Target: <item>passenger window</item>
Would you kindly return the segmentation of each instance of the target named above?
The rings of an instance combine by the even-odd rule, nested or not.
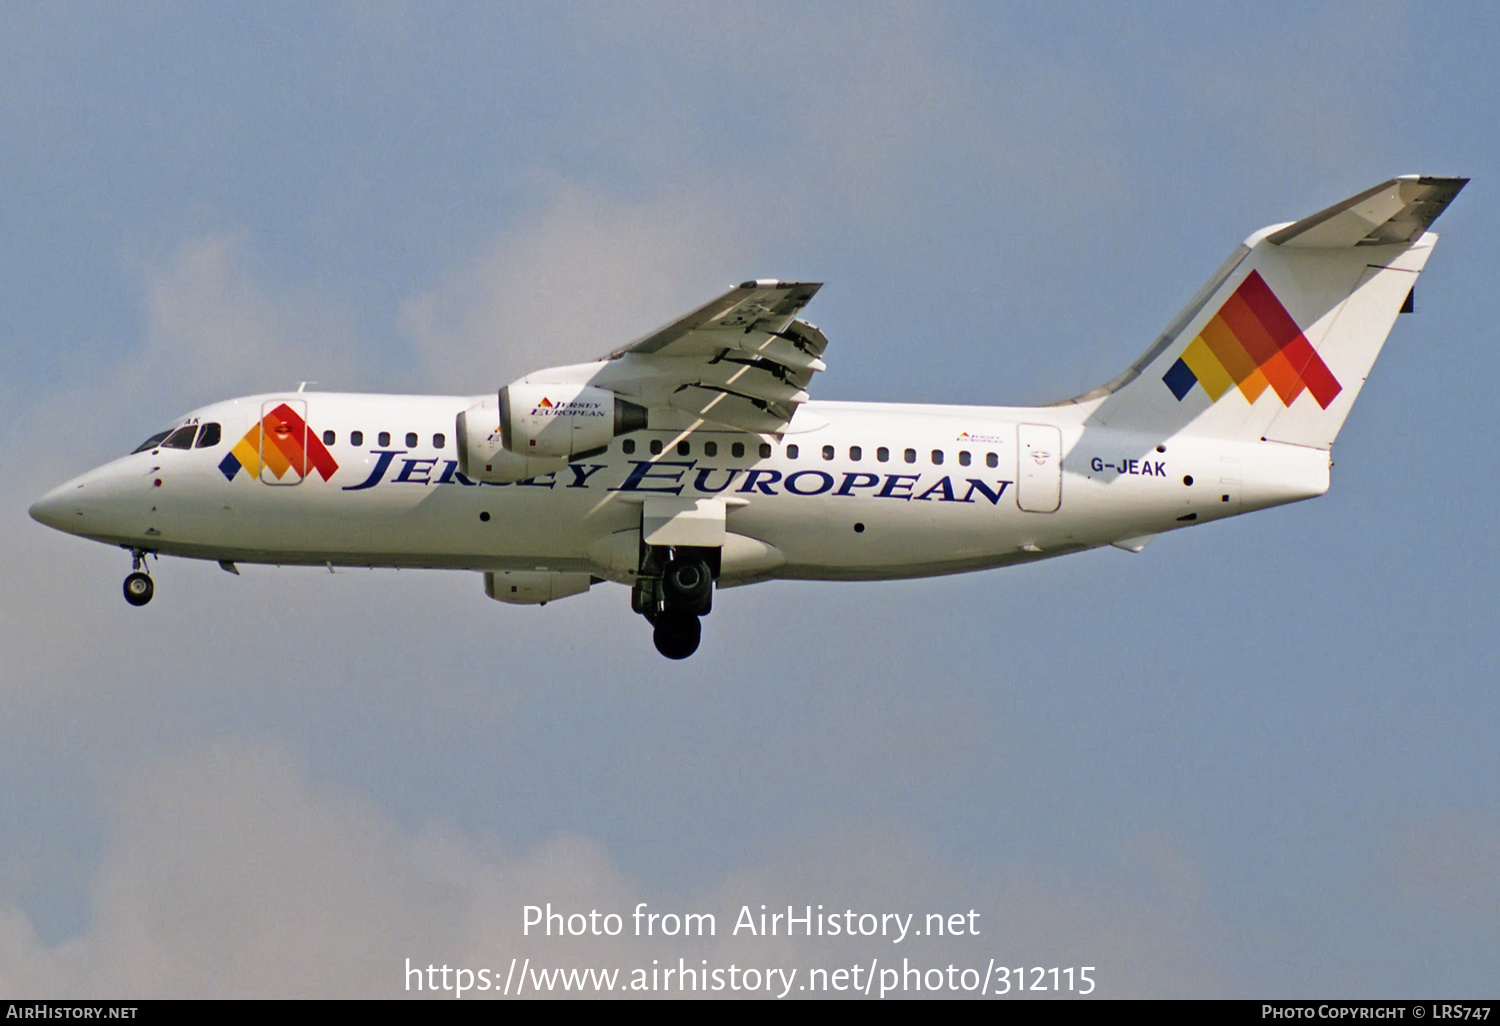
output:
[[[657,455],[661,453],[663,445],[661,439],[651,439],[649,446],[649,450],[652,455]]]
[[[761,458],[769,458],[772,454],[772,449],[769,443],[761,443],[759,447],[759,454]]]
[[[677,444],[676,449],[677,455],[686,456],[690,455],[691,449],[690,443],[686,441],[683,441]]]
[[[992,452],[986,454],[986,466],[992,468],[998,467],[998,457],[996,453]]]
[[[171,433],[170,429],[154,434],[132,451],[132,454],[139,453],[157,447]]]
[[[378,445],[383,448],[389,447],[391,437],[389,431],[383,431],[378,434]]]
[[[822,458],[827,461],[833,460],[835,455],[835,448],[831,445],[824,445],[821,450]]]
[[[859,446],[852,446],[849,451],[849,460],[857,462],[862,460],[862,448]]]
[[[708,457],[715,457],[717,454],[717,443],[713,441],[704,442],[704,455]]]
[[[903,455],[904,461],[908,464],[915,464],[917,457],[916,451],[911,448],[906,448]]]
[[[733,458],[741,458],[744,456],[745,450],[744,444],[740,442],[732,443],[731,451]]]
[[[971,464],[971,454],[967,451],[960,451],[958,457],[959,464],[966,467]]]
[[[405,437],[405,444],[407,448],[415,448],[418,444],[418,435],[414,432],[408,432]]]
[[[881,447],[877,448],[876,455],[878,461],[883,463],[889,461],[890,454],[888,447]]]
[[[788,445],[786,448],[786,455],[788,459],[793,460],[798,459],[800,452],[799,446],[794,443]]]
[[[162,448],[179,449],[187,449],[191,448],[198,429],[196,425],[190,425],[178,429],[170,434],[161,444]]]
[[[944,461],[944,455],[942,450],[932,450],[931,455],[931,461],[933,465],[942,465]]]
[[[637,445],[633,439],[626,439],[622,441],[622,452],[627,455],[634,454]]]
[[[210,448],[219,444],[221,437],[221,425],[212,421],[202,426],[196,444],[196,448]]]
[[[362,431],[355,430],[351,432],[350,439],[350,444],[354,446],[362,446],[364,440]]]
[[[325,446],[330,446],[335,444],[336,438],[335,432],[331,430],[325,430],[322,436],[322,440]]]
[[[446,440],[444,433],[436,433],[433,437],[433,446],[437,449],[444,449]]]

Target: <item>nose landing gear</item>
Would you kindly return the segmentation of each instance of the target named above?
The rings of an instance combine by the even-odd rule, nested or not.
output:
[[[143,606],[150,601],[154,593],[154,584],[150,576],[142,572],[133,572],[125,578],[123,588],[124,596],[127,602],[133,606]]]
[[[144,571],[146,551],[137,549],[132,551],[132,572],[124,579],[123,590],[125,599],[130,605],[138,607],[143,606],[150,602],[154,594],[154,583],[151,577]]]

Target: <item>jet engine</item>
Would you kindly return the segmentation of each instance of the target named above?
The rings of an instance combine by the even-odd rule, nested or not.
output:
[[[489,483],[512,483],[561,470],[571,460],[602,450],[614,437],[647,427],[647,409],[604,389],[577,385],[538,385],[524,382],[515,382],[458,415],[455,428],[460,472],[469,479]]]
[[[620,398],[608,390],[586,385],[546,385],[519,381],[502,388],[499,393],[499,424],[504,448],[517,455],[543,458],[574,457],[603,449],[614,437],[647,427],[647,410],[640,405]]]
[[[459,472],[473,481],[495,484],[513,483],[561,470],[568,462],[566,457],[547,459],[516,455],[503,447],[500,420],[500,405],[497,395],[490,395],[480,403],[458,414],[455,427]]]

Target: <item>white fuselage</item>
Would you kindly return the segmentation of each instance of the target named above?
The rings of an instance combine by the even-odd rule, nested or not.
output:
[[[474,397],[289,393],[232,400],[200,409],[181,423],[218,423],[222,438],[206,448],[154,448],[123,457],[61,486],[32,508],[37,519],[67,532],[133,549],[231,562],[578,572],[628,582],[634,553],[611,555],[611,538],[637,538],[646,501],[662,495],[727,499],[724,585],[776,578],[867,579],[912,577],[1000,566],[1111,544],[1136,549],[1161,532],[1320,494],[1328,488],[1329,452],[1301,446],[1194,437],[1148,437],[1092,425],[1090,403],[1024,409],[809,401],[780,438],[718,429],[636,431],[553,474],[510,485],[476,484],[460,474],[453,423]],[[310,434],[325,437],[336,471],[271,483],[271,474],[227,473],[221,463],[272,402],[301,402]]]

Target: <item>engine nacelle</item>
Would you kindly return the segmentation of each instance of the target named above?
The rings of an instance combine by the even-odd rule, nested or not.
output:
[[[486,595],[493,599],[511,604],[538,605],[588,591],[594,579],[588,573],[570,573],[543,571],[496,571],[484,573]]]
[[[609,390],[585,385],[554,385],[529,383],[523,380],[509,384],[499,391],[499,423],[503,447],[515,455],[531,458],[567,458],[603,449],[614,437],[647,427],[647,413],[644,407],[619,397]]]
[[[496,484],[514,483],[561,470],[568,462],[566,457],[546,459],[516,455],[503,447],[500,423],[500,404],[497,396],[491,395],[475,406],[458,414],[455,427],[459,472],[472,481]]]

